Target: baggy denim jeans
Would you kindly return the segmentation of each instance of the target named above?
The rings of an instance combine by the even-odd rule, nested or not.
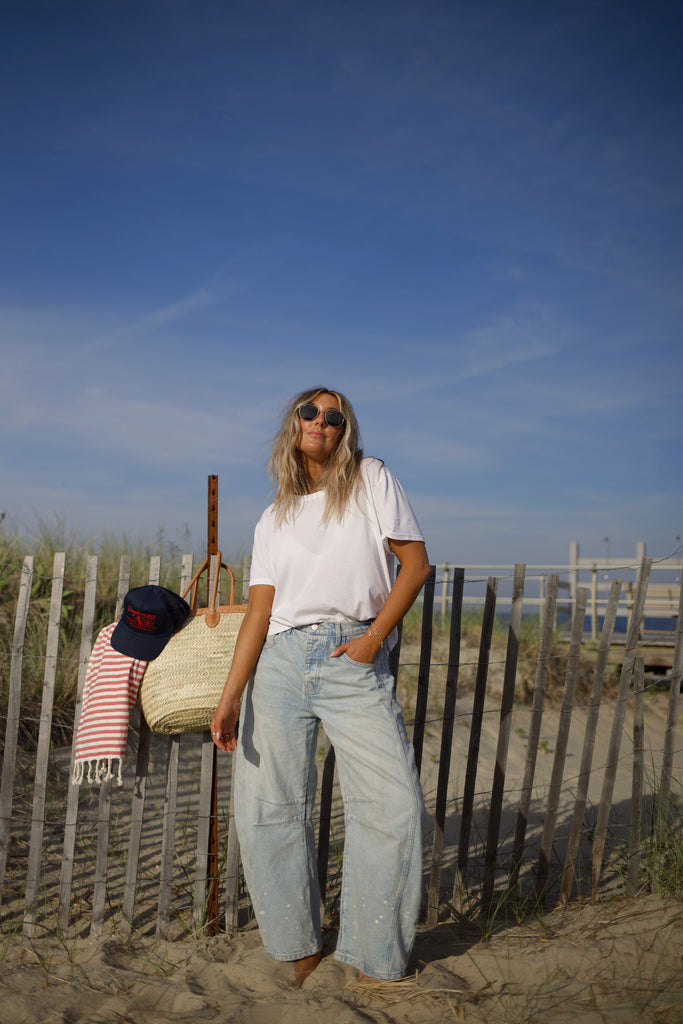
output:
[[[370,666],[353,661],[346,655],[331,659],[333,649],[365,631],[365,623],[321,623],[268,636],[243,702],[236,759],[235,815],[245,877],[266,952],[276,960],[296,960],[317,952],[322,946],[313,816],[316,788],[315,760],[319,720],[334,747],[345,812],[345,838],[339,933],[335,957],[372,977],[392,980],[403,977],[415,935],[421,905],[423,800],[413,751],[393,689],[393,680],[383,648]]]

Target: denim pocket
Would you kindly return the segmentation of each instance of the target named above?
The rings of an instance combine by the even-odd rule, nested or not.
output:
[[[365,669],[372,669],[377,659],[373,659],[373,661],[369,662],[361,662],[353,660],[345,651],[341,657],[349,664],[354,667]]]
[[[355,661],[346,654],[341,655],[340,660],[345,663],[353,673],[356,685],[367,692],[374,692],[382,695],[383,701],[393,692],[393,678],[390,673],[384,652],[380,650],[372,663],[364,663]]]

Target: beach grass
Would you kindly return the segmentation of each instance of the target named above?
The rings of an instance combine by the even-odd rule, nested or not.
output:
[[[400,664],[397,686],[399,698],[408,716],[414,706],[419,666],[422,619],[422,607],[416,603],[403,620]],[[532,703],[541,635],[540,623],[536,615],[522,618],[519,637],[515,686],[515,701],[528,706]],[[443,705],[449,665],[450,624],[439,615],[433,617],[428,704],[430,717],[437,716]],[[474,689],[477,672],[483,615],[482,608],[465,608],[461,617],[460,656],[458,675],[458,690],[470,691]],[[559,627],[552,633],[545,696],[550,705],[561,702],[567,668],[568,648],[565,631]],[[489,679],[502,683],[508,643],[509,623],[504,617],[497,616],[494,622],[489,657]],[[576,684],[576,699],[579,704],[589,697],[593,680],[595,661],[594,655],[581,653]],[[605,695],[611,695],[618,682],[617,666],[608,666],[605,683]]]
[[[77,695],[78,665],[81,641],[87,557],[98,555],[98,577],[93,636],[114,620],[121,559],[125,555],[131,558],[130,588],[148,584],[151,556],[161,556],[161,584],[176,592],[180,589],[182,555],[188,552],[189,530],[182,532],[176,541],[169,540],[160,529],[152,543],[123,536],[106,535],[97,542],[71,533],[60,522],[52,526],[40,521],[31,535],[24,535],[0,518],[0,708],[7,705],[16,608],[24,559],[28,554],[34,557],[34,571],[23,651],[21,703],[22,709],[19,739],[20,749],[34,749],[37,740],[45,670],[45,656],[55,554],[66,553],[66,565],[59,633],[59,644],[52,724],[52,739],[57,747],[71,742],[75,703]],[[241,600],[241,567],[232,566],[236,581],[236,600]],[[199,565],[204,556],[194,553],[194,564]]]

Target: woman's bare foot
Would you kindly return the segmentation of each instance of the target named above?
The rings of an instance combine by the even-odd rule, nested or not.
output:
[[[319,964],[322,958],[322,950],[311,955],[294,961],[295,969],[295,978],[294,985],[299,988],[306,979],[315,969]]]

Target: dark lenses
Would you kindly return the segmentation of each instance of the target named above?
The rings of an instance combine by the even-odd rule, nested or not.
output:
[[[318,414],[318,409],[315,405],[309,404],[304,404],[298,408],[298,414],[301,419],[309,421],[314,420]]]
[[[339,410],[331,409],[327,409],[324,414],[325,422],[330,426],[337,428],[342,427],[345,421],[343,414]],[[316,405],[312,404],[304,404],[297,409],[300,418],[307,421],[312,421],[318,416],[320,411]]]
[[[339,411],[334,409],[327,409],[324,414],[324,418],[327,424],[333,427],[338,428],[342,427],[345,421],[343,414]]]

